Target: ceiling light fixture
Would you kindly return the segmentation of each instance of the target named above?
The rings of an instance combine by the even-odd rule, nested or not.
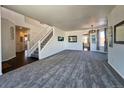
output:
[[[93,29],[93,25],[91,25],[91,30],[92,28],[91,32],[94,33],[96,31],[94,30]]]

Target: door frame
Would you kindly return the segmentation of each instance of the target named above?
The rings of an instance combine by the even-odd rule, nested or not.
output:
[[[87,34],[83,34],[83,36],[87,36],[88,38],[88,43],[89,47],[86,47],[88,50],[89,52],[90,50],[90,34],[88,32]],[[85,45],[84,47],[84,43],[81,45],[83,45],[83,49],[84,51]]]
[[[30,46],[29,45],[30,45],[30,28],[27,27],[21,26],[19,26],[26,29],[27,37],[29,39],[27,40],[27,52],[26,52],[26,57],[28,57],[28,51]],[[18,25],[15,25],[16,28]],[[17,46],[16,42],[15,42],[16,46]],[[17,28],[15,32],[17,31]],[[16,36],[17,37],[17,35]],[[16,51],[16,52],[18,52]],[[16,41],[16,40],[15,41]]]

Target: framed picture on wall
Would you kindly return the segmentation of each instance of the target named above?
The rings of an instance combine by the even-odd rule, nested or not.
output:
[[[64,37],[58,36],[58,41],[64,41]]]
[[[77,36],[68,36],[68,42],[75,42],[73,43],[77,42]]]
[[[124,44],[124,20],[114,26],[114,43],[119,44]]]
[[[109,47],[113,47],[113,30],[112,25],[109,29],[108,27],[108,41]]]

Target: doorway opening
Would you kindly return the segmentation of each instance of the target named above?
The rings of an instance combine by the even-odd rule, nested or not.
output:
[[[16,53],[24,52],[26,58],[27,54],[27,50],[28,42],[28,38],[29,28],[24,27],[20,26],[16,26]]]
[[[15,38],[16,52],[16,57],[11,59],[4,62],[3,63],[3,68],[2,72],[5,73],[11,71],[20,67],[36,61],[39,59],[28,57],[27,54],[28,47],[29,35],[30,29],[25,27],[19,26],[15,26]]]
[[[83,51],[90,51],[90,45],[89,38],[89,34],[83,34]]]

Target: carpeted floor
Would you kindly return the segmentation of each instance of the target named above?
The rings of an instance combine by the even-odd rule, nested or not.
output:
[[[65,50],[57,54],[45,59],[32,63],[15,70],[5,74],[2,76],[0,76],[0,87],[14,87],[29,88],[33,87],[40,88],[46,87],[45,88],[69,88],[83,88],[100,87],[104,88],[105,87],[124,87],[124,86],[114,75],[112,71],[103,63],[107,61],[107,56],[104,54],[92,52],[73,51],[69,50]]]

